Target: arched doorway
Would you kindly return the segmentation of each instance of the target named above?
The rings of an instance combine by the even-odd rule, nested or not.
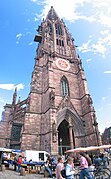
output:
[[[70,137],[69,132],[69,123],[65,120],[63,120],[60,124],[58,128],[58,138],[59,152],[60,155],[64,154],[65,151],[69,149],[70,149],[71,145],[70,147],[70,139],[69,135]],[[72,129],[73,143],[74,144],[75,143],[74,140],[74,134]]]
[[[72,111],[72,110],[65,107],[65,108],[61,109],[63,110],[58,111],[57,117],[57,121],[58,139],[58,152],[60,155],[64,154],[65,151],[69,149],[75,148],[76,147],[85,146],[85,135],[83,123],[81,119],[75,111]]]

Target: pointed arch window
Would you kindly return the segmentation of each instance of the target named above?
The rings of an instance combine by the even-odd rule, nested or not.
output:
[[[20,141],[20,138],[22,126],[21,124],[14,124],[12,128],[11,139],[15,141]]]
[[[64,48],[64,41],[62,39],[62,45]]]
[[[62,96],[68,95],[69,96],[70,96],[69,91],[69,86],[67,78],[64,76],[63,76],[61,80],[61,92]]]
[[[50,33],[52,33],[53,30],[52,25],[53,24],[49,24]]]
[[[55,25],[56,30],[56,34],[59,35],[63,35],[63,32],[61,26],[58,24]]]

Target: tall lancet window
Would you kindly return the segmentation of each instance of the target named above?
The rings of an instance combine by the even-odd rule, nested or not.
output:
[[[61,26],[58,24],[55,25],[56,30],[56,34],[59,35],[63,35],[63,32]]]
[[[70,96],[69,91],[69,86],[67,78],[64,76],[63,76],[61,80],[61,92],[62,96],[68,95],[69,96]]]
[[[52,25],[53,24],[49,24],[50,33],[52,33],[53,30]]]

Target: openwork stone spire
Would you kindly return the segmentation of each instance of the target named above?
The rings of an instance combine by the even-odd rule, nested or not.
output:
[[[51,8],[52,9],[50,9],[46,18],[46,19],[53,20],[57,20],[59,17],[55,11],[52,5]]]

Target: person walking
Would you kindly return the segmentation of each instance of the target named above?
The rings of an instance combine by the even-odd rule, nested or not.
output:
[[[58,159],[58,163],[56,167],[56,179],[63,179],[62,174],[61,176],[61,172],[64,168],[64,161],[63,157],[59,157]]]
[[[18,170],[17,169],[17,163],[18,159],[16,154],[15,154],[13,163],[14,167],[14,171]]]
[[[73,159],[72,157],[68,157],[67,159],[67,163],[65,168],[66,170],[66,179],[74,179],[74,172],[75,174],[74,170]]]
[[[22,161],[22,157],[21,154],[18,158],[17,164],[18,166],[17,172],[20,172],[21,165]]]
[[[88,179],[93,179],[93,177],[90,173],[88,167],[88,162],[86,158],[85,159],[85,154],[84,153],[80,153],[79,155],[80,159],[80,165],[79,169],[82,171],[80,171],[80,175],[79,179],[84,179],[85,175]]]

